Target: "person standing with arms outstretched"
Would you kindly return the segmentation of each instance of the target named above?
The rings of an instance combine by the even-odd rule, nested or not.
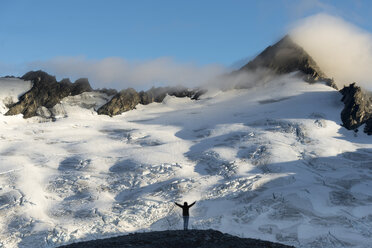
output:
[[[189,208],[191,208],[196,202],[195,200],[195,202],[189,205],[188,204],[187,202],[184,202],[184,205],[179,204],[175,202],[176,205],[183,209],[183,214],[184,226],[184,230],[188,230],[189,214]]]

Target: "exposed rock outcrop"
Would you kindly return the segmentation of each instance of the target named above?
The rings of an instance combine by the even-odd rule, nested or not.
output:
[[[103,114],[112,116],[117,115],[130,110],[134,109],[137,104],[140,103],[140,97],[138,93],[138,92],[131,88],[128,89],[124,90],[123,90],[116,94],[109,102],[105,104],[97,110],[98,115],[99,114]]]
[[[59,247],[62,248],[116,248],[122,247],[143,248],[168,248],[181,247],[204,248],[229,248],[227,247],[242,248],[288,248],[295,247],[276,243],[254,239],[245,238],[241,238],[213,230],[190,230],[188,231],[163,231],[131,234],[123,236],[77,243]]]
[[[341,100],[345,105],[345,106],[341,113],[341,118],[344,127],[350,130],[356,129],[363,124],[366,123],[364,131],[371,136],[372,132],[372,94],[364,90],[360,87],[355,85],[357,84],[353,83],[348,86],[345,86],[340,92],[343,96]]]
[[[71,91],[70,95],[75,96],[73,95],[78,95],[84,92],[89,92],[93,91],[87,78],[79,78],[81,79],[77,79],[71,86]]]
[[[30,90],[20,97],[19,101],[10,107],[6,115],[10,115],[23,114],[23,118],[29,118],[37,115],[38,110],[41,106],[49,109],[55,106],[62,99],[70,95],[77,95],[86,92],[92,91],[92,89],[87,78],[78,79],[75,83],[71,83],[69,79],[64,79],[59,82],[57,82],[56,78],[44,72],[39,70],[40,71],[31,71],[22,76],[21,79],[30,81],[34,84]],[[38,112],[45,112],[45,109],[43,109]]]
[[[145,105],[149,104],[153,102],[162,102],[167,95],[179,97],[188,97],[192,99],[197,100],[205,91],[200,89],[194,90],[190,90],[185,88],[175,87],[160,87],[156,88],[152,88],[147,91],[142,91],[138,92],[131,88],[126,89],[121,91],[114,96],[110,101],[98,109],[97,113],[111,116],[118,115],[124,112],[131,110],[135,108],[137,104],[141,104]]]
[[[268,47],[262,52],[254,59],[242,67],[239,71],[255,71],[258,69],[265,68],[277,74],[284,74],[299,71],[303,74],[305,81],[312,83],[319,81],[325,81],[328,85],[337,89],[337,87],[332,79],[328,78],[321,70],[316,63],[312,58],[303,48],[298,45],[287,35],[274,45]]]
[[[89,92],[93,91],[87,79],[83,78],[77,80],[73,83],[67,78],[63,79],[58,83],[56,78],[40,70],[38,71],[31,71],[22,76],[21,79],[30,81],[34,84],[29,91],[22,95],[17,103],[10,105],[6,115],[10,115],[23,114],[23,118],[29,118],[37,115],[46,118],[53,118],[55,109],[60,101],[65,97],[78,95],[84,92]],[[168,95],[179,97],[189,97],[193,99],[197,99],[206,92],[203,90],[191,90],[179,87],[160,87],[158,88],[151,88],[150,90],[138,92],[131,88],[118,92],[113,89],[100,89],[95,91],[103,93],[109,96],[114,95],[110,101],[103,105],[97,110],[98,114],[104,114],[112,116],[134,109],[137,104],[149,104],[153,102],[162,102],[164,98]]]

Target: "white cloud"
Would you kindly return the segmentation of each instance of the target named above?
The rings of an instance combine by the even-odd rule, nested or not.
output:
[[[334,78],[339,87],[343,87],[343,85],[347,85],[355,81],[360,85],[370,90],[372,89],[372,35],[369,33],[347,22],[340,18],[324,14],[319,14],[302,20],[292,31],[291,35],[296,43],[302,46],[313,58],[324,72],[330,77]]]
[[[170,58],[166,57],[145,61],[137,62],[133,62],[117,57],[111,57],[100,60],[90,60],[83,57],[59,57],[46,61],[42,61],[29,63],[28,68],[34,70],[40,68],[51,74],[57,75],[57,78],[66,77],[70,77],[74,79],[81,77],[87,77],[95,88],[111,87],[112,88],[121,89],[129,87],[133,87],[137,89],[146,89],[152,86],[161,86],[180,85],[190,87],[196,87],[225,72],[226,68],[220,65],[215,64],[200,66],[190,63],[177,63]]]

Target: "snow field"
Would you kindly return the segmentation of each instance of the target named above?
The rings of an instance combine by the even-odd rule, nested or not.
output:
[[[372,240],[372,194],[369,190],[372,182],[372,144],[369,137],[361,132],[355,138],[353,133],[340,127],[341,95],[333,89],[321,84],[310,85],[295,78],[289,77],[251,89],[209,93],[198,101],[182,98],[167,97],[163,103],[153,103],[115,117],[100,116],[93,110],[109,98],[97,93],[84,93],[78,96],[65,98],[55,109],[60,114],[55,122],[36,117],[26,120],[19,116],[0,116],[0,247],[53,247],[70,242],[111,236],[138,231],[177,229],[182,227],[181,211],[172,202],[198,202],[191,210],[191,227],[201,229],[212,228],[243,237],[257,238],[304,247],[368,247]],[[12,88],[15,96],[28,89],[24,86],[15,86],[5,83],[0,98],[4,100]]]

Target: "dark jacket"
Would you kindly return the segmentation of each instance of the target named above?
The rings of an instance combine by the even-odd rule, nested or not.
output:
[[[183,205],[176,203],[175,204],[183,209],[183,216],[189,216],[189,208],[191,208],[195,203],[195,202],[189,205]]]

